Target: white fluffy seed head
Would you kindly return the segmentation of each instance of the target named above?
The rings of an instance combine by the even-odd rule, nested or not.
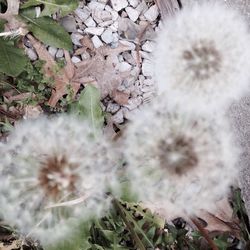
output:
[[[110,145],[102,136],[95,138],[88,124],[68,116],[60,116],[52,119],[44,117],[35,120],[23,122],[17,126],[15,130],[10,136],[8,143],[2,148],[3,156],[0,160],[1,170],[0,193],[0,210],[4,219],[12,225],[18,226],[23,233],[30,234],[39,239],[43,243],[48,244],[59,239],[73,231],[70,225],[94,215],[99,216],[109,205],[109,199],[106,194],[108,184],[112,183],[113,178],[114,164],[113,157],[110,153]]]
[[[233,99],[237,99],[248,89],[250,76],[250,62],[249,64],[250,50],[249,46],[250,40],[250,36],[247,29],[247,25],[241,16],[237,12],[217,3],[205,2],[207,3],[197,4],[191,7],[186,7],[171,19],[166,20],[158,34],[156,50],[154,55],[155,67],[155,76],[160,93],[165,92],[168,94],[169,105],[174,105],[178,104],[183,106],[194,107],[202,112],[213,112],[230,104]]]
[[[167,111],[164,102],[160,103],[158,98],[158,101],[145,109],[132,121],[126,134],[126,148],[125,153],[128,164],[128,172],[135,192],[138,192],[142,202],[151,203],[158,207],[174,208],[174,211],[168,211],[175,213],[178,211],[181,213],[194,214],[200,209],[212,210],[214,202],[222,197],[228,190],[230,185],[237,174],[235,163],[238,153],[232,146],[230,134],[227,129],[226,125],[222,128],[213,121],[208,120],[201,116],[182,112],[181,110]]]

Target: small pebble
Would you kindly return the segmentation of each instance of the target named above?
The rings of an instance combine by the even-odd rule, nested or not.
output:
[[[127,7],[128,5],[128,4],[127,0],[111,0],[111,3],[114,10],[118,12],[118,11],[122,10],[122,9]]]
[[[91,39],[93,43],[95,48],[99,48],[99,47],[103,46],[103,44],[101,40],[100,40],[98,36],[96,36],[96,35],[91,38]]]
[[[153,22],[156,20],[159,14],[159,11],[157,6],[155,5],[151,6],[144,14],[144,16],[148,21]]]
[[[90,16],[90,12],[91,11],[87,10],[87,8],[81,9],[79,8],[75,10],[75,14],[83,21],[84,21]]]
[[[128,0],[130,5],[135,8],[138,6],[139,2],[139,0]]]
[[[112,113],[113,114],[117,112],[120,108],[120,105],[119,105],[115,103],[109,102],[107,106],[107,107],[106,111]]]
[[[89,9],[94,10],[104,10],[105,6],[105,4],[103,3],[98,2],[94,1],[91,1],[88,5]]]
[[[103,33],[104,29],[103,27],[89,27],[84,30],[85,32],[90,34],[99,36]]]
[[[33,49],[29,48],[27,48],[26,51],[27,55],[31,61],[34,61],[38,59],[38,57],[36,53]]]
[[[120,109],[112,118],[112,119],[115,124],[119,124],[124,122],[124,117],[122,109]]]
[[[155,44],[154,42],[150,41],[146,41],[142,46],[142,50],[146,51],[147,52],[152,52],[154,50]]]
[[[135,22],[138,18],[140,14],[141,13],[137,10],[131,7],[128,7],[125,9],[130,19]]]
[[[106,29],[101,36],[102,40],[107,44],[112,43],[113,41],[113,33],[111,29]]]
[[[79,57],[75,56],[74,55],[71,59],[73,63],[77,63],[82,61],[81,60]]]
[[[96,23],[92,17],[91,16],[87,18],[84,22],[84,24],[88,27],[96,27]]]
[[[125,62],[120,62],[122,63],[119,63],[118,67],[117,67],[120,72],[126,72],[131,70],[132,68],[132,67],[129,63]]]
[[[53,58],[55,58],[55,56],[57,52],[57,48],[50,46],[49,45],[48,51]]]
[[[73,44],[78,45],[76,46],[81,46],[81,45],[80,41],[83,37],[84,36],[78,33],[73,33],[72,32],[71,37]]]
[[[58,49],[57,53],[56,54],[56,58],[62,58],[64,56],[64,52],[63,49]]]

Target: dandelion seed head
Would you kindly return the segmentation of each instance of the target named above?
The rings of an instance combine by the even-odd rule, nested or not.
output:
[[[82,220],[86,220],[93,216],[100,216],[109,208],[110,200],[106,194],[108,186],[114,179],[114,158],[110,150],[110,146],[108,140],[101,135],[96,139],[90,126],[86,123],[70,116],[58,116],[60,117],[50,118],[42,117],[35,120],[21,122],[15,129],[10,136],[8,142],[4,145],[3,150],[4,154],[0,161],[1,168],[0,195],[0,210],[4,219],[9,223],[18,227],[22,233],[31,235],[39,239],[42,243],[47,244],[58,240],[67,234],[72,233],[72,229],[69,225],[74,224]]]
[[[187,214],[193,214],[202,209],[213,210],[214,201],[221,198],[229,189],[229,187],[238,172],[235,166],[238,152],[232,145],[232,140],[227,125],[221,122],[216,122],[197,114],[189,113],[180,109],[172,111],[166,110],[165,101],[157,100],[140,113],[138,113],[128,128],[126,135],[126,146],[125,155],[128,162],[128,171],[132,185],[135,191],[138,192],[142,202],[154,204],[158,207],[164,205],[168,208],[173,207],[176,211],[169,211],[175,213],[177,210]]]
[[[218,3],[204,2],[191,7],[187,7],[182,10],[173,17],[165,22],[158,34],[156,41],[157,45],[154,53],[155,77],[158,87],[159,93],[166,92],[169,100],[169,104],[174,106],[179,103],[182,106],[191,106],[197,110],[203,112],[214,112],[229,105],[234,100],[241,96],[248,90],[250,77],[249,64],[250,51],[249,46],[250,37],[247,25],[244,21],[243,17],[237,12]]]

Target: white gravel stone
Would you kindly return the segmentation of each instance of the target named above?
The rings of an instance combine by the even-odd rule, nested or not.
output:
[[[138,97],[136,98],[131,98],[128,100],[128,104],[124,105],[126,107],[130,110],[133,110],[137,108],[142,102],[142,97]]]
[[[77,63],[82,61],[81,60],[79,57],[75,56],[74,55],[71,59],[73,63]]]
[[[129,71],[133,68],[132,67],[129,63],[125,62],[121,62],[121,64],[120,62],[118,66],[117,64],[117,68],[120,72],[124,72]]]
[[[79,8],[75,10],[75,14],[83,21],[85,21],[90,15],[90,11],[86,8],[82,9]]]
[[[107,107],[106,111],[112,113],[113,114],[117,112],[120,108],[120,107],[121,106],[116,103],[109,102],[107,106]]]
[[[114,21],[112,25],[110,25],[110,29],[114,32],[117,32],[118,30],[118,21]]]
[[[99,36],[103,33],[104,29],[103,27],[89,27],[84,30],[85,32],[90,34]]]
[[[142,72],[144,76],[153,76],[153,66],[150,60],[144,59],[142,63]]]
[[[89,9],[94,10],[104,10],[105,6],[105,4],[103,3],[98,2],[94,1],[91,1],[88,5]]]
[[[128,5],[128,4],[127,0],[111,0],[111,3],[114,10],[119,11],[122,9],[127,7]]]
[[[64,52],[63,49],[58,49],[57,53],[56,54],[56,58],[62,58],[64,56]]]
[[[148,10],[148,7],[144,0],[142,0],[142,2],[136,7],[136,11],[137,9],[141,14],[142,12],[142,14]]]
[[[112,118],[112,119],[115,124],[119,124],[124,122],[124,117],[122,109],[120,109]]]
[[[135,8],[138,6],[139,2],[139,0],[128,0],[130,5]]]
[[[159,14],[159,11],[157,6],[155,5],[151,6],[144,14],[144,16],[148,21],[152,22],[156,20]]]
[[[103,22],[104,21],[112,20],[112,15],[109,11],[105,10],[100,10],[96,9],[98,10],[93,11],[93,16],[99,19]]]
[[[111,25],[112,23],[113,25],[113,20],[108,20],[110,21],[107,21],[100,23],[99,24],[100,27],[107,27]]]
[[[139,53],[141,57],[141,58],[146,59],[150,59],[151,57],[150,53],[148,52],[143,51],[139,51]]]
[[[155,47],[155,43],[151,41],[147,41],[143,44],[142,49],[143,50],[147,52],[152,52],[153,51]]]
[[[92,17],[91,16],[87,18],[84,22],[84,24],[88,27],[96,27],[96,23]]]
[[[78,45],[76,46],[81,46],[80,39],[84,38],[82,37],[84,36],[78,33],[73,33],[72,32],[71,37],[73,44]]]
[[[102,33],[101,37],[103,41],[107,44],[112,43],[113,41],[113,33],[111,29],[107,29]]]
[[[36,53],[33,49],[29,48],[27,48],[26,51],[27,55],[31,61],[34,61],[38,59],[38,57]]]
[[[140,14],[141,13],[137,10],[131,7],[126,7],[125,9],[129,17],[132,21],[136,21],[138,18]]]
[[[98,36],[96,36],[96,35],[91,38],[91,39],[93,43],[95,48],[99,48],[99,47],[103,46],[103,44],[101,40],[100,40]]]
[[[48,52],[49,52],[51,56],[55,58],[55,56],[57,52],[57,48],[50,46],[49,45]]]

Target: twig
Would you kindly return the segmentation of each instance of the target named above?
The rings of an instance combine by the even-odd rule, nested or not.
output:
[[[210,237],[207,232],[204,228],[199,221],[197,217],[192,217],[190,218],[191,220],[200,232],[202,235],[206,240],[212,249],[213,250],[219,250],[212,239]]]

